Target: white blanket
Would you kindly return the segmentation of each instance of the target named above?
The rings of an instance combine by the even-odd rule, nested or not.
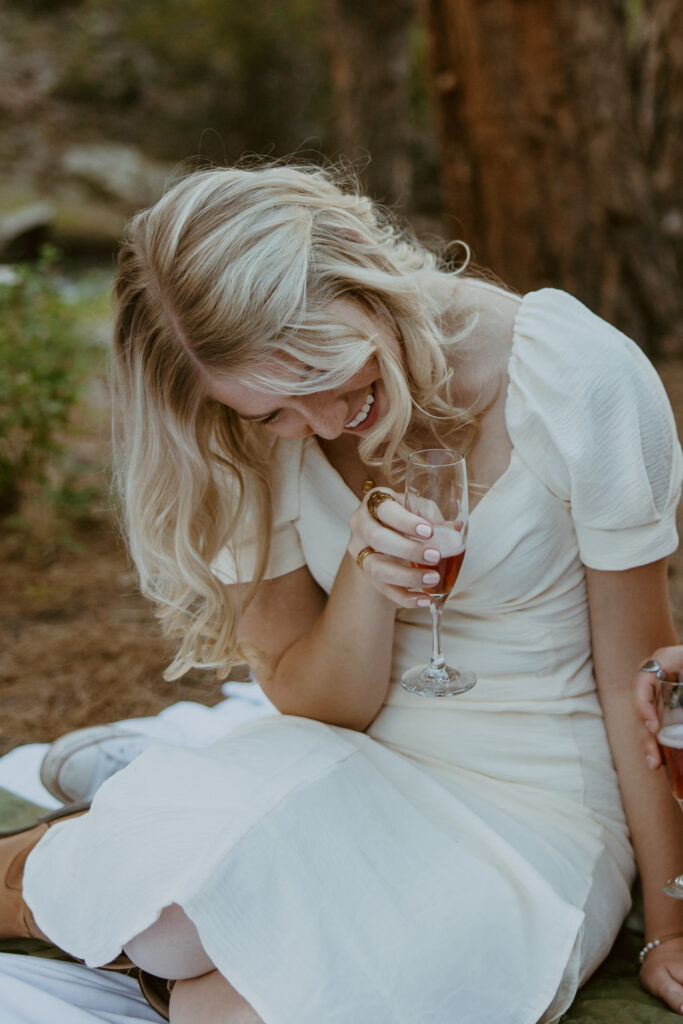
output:
[[[140,1024],[144,1022],[158,1022],[163,1020],[144,1000],[135,981],[111,972],[89,969],[76,964],[9,954],[0,954],[0,1019],[3,1024]],[[229,682],[223,686],[224,700],[212,708],[190,702],[177,702],[155,717],[131,719],[118,723],[123,727],[146,734],[162,742],[191,747],[199,747],[212,743],[242,723],[263,715],[277,713],[257,684]],[[51,808],[60,805],[40,784],[39,769],[47,744],[31,744],[15,749],[0,760],[0,786],[40,805]]]

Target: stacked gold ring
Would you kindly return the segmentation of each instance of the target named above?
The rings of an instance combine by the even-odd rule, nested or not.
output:
[[[385,491],[379,490],[374,490],[369,496],[366,502],[367,508],[372,517],[378,522],[380,522],[377,511],[382,502],[395,500],[392,494]]]
[[[356,557],[356,563],[361,570],[363,570],[363,564],[368,555],[376,553],[374,549],[370,546],[366,546],[360,550]]]

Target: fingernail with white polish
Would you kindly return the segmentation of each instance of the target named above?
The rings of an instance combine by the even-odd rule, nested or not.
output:
[[[416,533],[418,536],[426,538],[431,536],[432,532],[432,528],[430,526],[423,524],[419,524],[416,528]]]
[[[423,554],[424,561],[428,563],[438,563],[441,557],[439,551],[434,549],[426,549]]]
[[[429,607],[431,604],[430,600],[426,598],[419,598],[416,603],[418,607]]]
[[[424,574],[422,578],[422,583],[425,585],[434,585],[438,583],[440,578],[439,573],[432,571]]]

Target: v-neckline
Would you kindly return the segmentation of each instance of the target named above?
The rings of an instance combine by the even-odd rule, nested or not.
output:
[[[319,457],[324,463],[329,475],[335,477],[339,485],[350,498],[357,504],[360,500],[356,494],[333,464],[329,460],[315,437],[308,438],[308,443],[313,445]],[[470,521],[491,494],[507,484],[507,478],[512,475],[517,459],[516,450],[512,447],[510,461],[505,469],[472,509],[469,513]]]

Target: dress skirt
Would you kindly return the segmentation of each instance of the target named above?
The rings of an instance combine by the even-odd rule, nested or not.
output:
[[[572,998],[578,979],[585,904],[592,890],[596,863],[606,852],[597,842],[591,870],[570,872],[575,899],[568,899],[520,851],[519,835],[510,843],[499,833],[500,812],[492,808],[495,828],[474,810],[472,794],[462,799],[432,771],[366,735],[300,718],[273,715],[242,727],[211,747],[196,751],[164,746],[150,749],[101,788],[88,815],[54,826],[28,857],[24,895],[40,926],[58,946],[96,967],[114,958],[126,942],[154,922],[165,905],[180,904],[196,926],[204,948],[218,969],[269,1024],[526,1024],[556,1019]],[[629,898],[622,880],[612,922],[615,931]],[[547,842],[539,837],[542,858],[553,855]]]

